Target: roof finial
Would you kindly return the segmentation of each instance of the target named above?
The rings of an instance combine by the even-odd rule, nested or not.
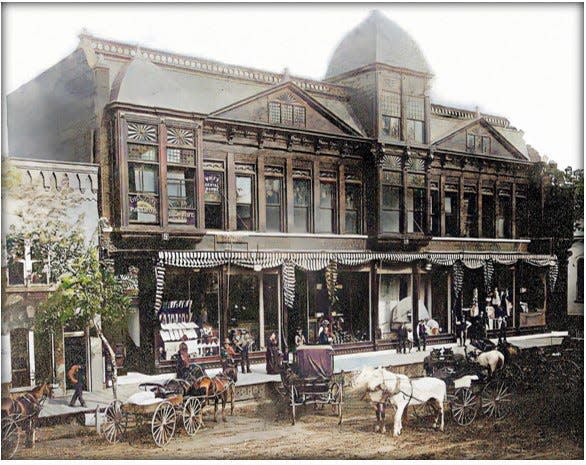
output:
[[[291,76],[290,75],[289,70],[286,66],[283,71],[283,75],[281,81],[282,82],[286,82],[291,80]]]

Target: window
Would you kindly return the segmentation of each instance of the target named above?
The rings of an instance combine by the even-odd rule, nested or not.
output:
[[[477,204],[477,197],[475,193],[465,192],[463,202],[463,211],[465,212],[464,237],[477,237]]]
[[[38,241],[24,240],[22,236],[8,235],[6,239],[8,282],[9,285],[49,284],[51,277],[49,270],[50,257],[48,250],[40,245]]]
[[[512,204],[510,195],[499,195],[499,199],[498,206],[496,222],[497,226],[497,238],[512,238]]]
[[[316,232],[321,233],[336,233],[336,217],[337,213],[336,208],[337,204],[336,200],[337,194],[335,173],[331,172],[321,174],[322,179],[320,179],[320,198],[318,222],[316,226]]]
[[[383,115],[382,118],[382,135],[391,139],[400,139],[400,118]]]
[[[430,201],[431,209],[431,232],[432,236],[440,236],[441,232],[440,225],[440,216],[441,212],[440,207],[440,201],[439,190],[433,189],[431,192],[431,197]]]
[[[576,260],[577,273],[576,276],[577,276],[576,289],[576,303],[584,303],[584,260],[582,256]]]
[[[401,128],[400,130],[401,122],[401,113],[400,94],[383,90],[381,93],[381,99],[380,103],[381,107],[382,130],[381,132],[383,137],[391,139],[400,139],[401,135]]]
[[[282,231],[282,177],[265,177],[266,215],[266,230],[278,232]]]
[[[345,233],[350,233],[361,234],[361,220],[362,188],[361,184],[355,183],[348,183],[347,181],[345,188],[346,188],[345,192],[346,196],[345,201]]]
[[[423,98],[415,97],[409,97],[406,110],[407,122],[407,140],[419,143],[424,143],[424,123],[425,119],[424,100]]]
[[[490,153],[490,138],[485,136],[482,136],[481,141],[481,153],[486,154]]]
[[[296,127],[306,127],[306,110],[303,106],[274,102],[269,102],[269,124],[279,124]]]
[[[168,216],[169,223],[185,224],[192,225],[196,225],[195,202],[195,169],[185,169],[181,170],[169,168],[167,174],[167,185],[169,208]]]
[[[455,237],[460,236],[459,225],[459,206],[458,202],[459,196],[458,192],[445,192],[444,202],[445,216],[445,230],[446,236]]]
[[[159,223],[159,180],[158,147],[149,145],[128,143],[128,175],[129,203],[129,221],[136,223]]]
[[[294,223],[290,228],[292,232],[302,233],[309,232],[310,223],[311,201],[311,183],[310,179],[298,178],[293,178],[294,200]]]
[[[473,134],[468,133],[466,141],[467,151],[471,152],[475,152],[476,148],[476,136]]]
[[[248,176],[238,175],[236,178],[236,203],[237,225],[237,230],[254,230],[253,198],[253,180],[252,176]]]
[[[204,192],[205,214],[205,229],[224,229],[224,191],[223,172],[209,171],[204,171]]]
[[[529,213],[527,195],[527,185],[517,185],[516,194],[516,236],[521,238],[528,237],[529,233],[528,229],[529,223]]]
[[[401,173],[397,172],[383,171],[382,188],[381,228],[382,232],[400,232],[401,197],[402,189]]]
[[[495,208],[494,195],[485,193],[484,192],[482,196],[482,237],[493,238],[495,237]]]
[[[409,186],[407,194],[407,233],[421,233],[425,232],[425,175],[415,175],[413,174],[408,177]]]

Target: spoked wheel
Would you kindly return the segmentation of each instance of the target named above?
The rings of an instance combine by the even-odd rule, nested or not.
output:
[[[470,388],[465,387],[463,388],[459,388],[455,390],[454,394],[449,396],[450,404],[453,417],[457,424],[463,426],[468,425],[473,422],[477,414],[478,406],[478,400],[476,396]]]
[[[334,408],[336,413],[338,417],[338,424],[342,424],[342,420],[343,392],[343,386],[339,383],[334,383],[331,388],[330,393]]]
[[[111,403],[106,409],[105,414],[104,421],[101,427],[102,432],[107,441],[111,443],[116,443],[120,441],[126,430],[127,426],[127,414],[122,411],[122,401],[116,400]]]
[[[201,416],[202,404],[198,398],[194,397],[189,397],[186,401],[183,409],[182,416],[184,428],[186,432],[190,436],[195,435],[202,425],[202,420]]]
[[[13,418],[7,417],[2,419],[1,428],[1,458],[4,460],[11,459],[17,451],[19,443],[19,429],[17,424]]]
[[[510,412],[512,408],[512,404],[513,400],[512,395],[512,391],[509,385],[504,380],[494,379],[485,386],[481,394],[481,407],[484,414],[497,419],[501,419],[507,416]]]
[[[164,401],[158,406],[153,415],[151,423],[151,429],[153,440],[157,446],[162,447],[169,443],[175,432],[177,418],[175,410],[172,404],[168,401]]]
[[[525,383],[524,378],[525,373],[521,367],[516,363],[513,362],[508,364],[503,368],[500,378],[508,384],[513,391],[517,391],[523,388]]]

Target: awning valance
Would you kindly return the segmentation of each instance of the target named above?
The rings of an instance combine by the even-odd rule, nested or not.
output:
[[[557,259],[555,255],[540,255],[517,253],[452,253],[434,252],[416,253],[364,251],[298,251],[294,252],[274,251],[160,251],[155,271],[156,286],[155,309],[157,313],[161,306],[164,286],[165,267],[211,268],[229,264],[258,270],[282,267],[284,299],[287,306],[293,306],[295,282],[294,275],[295,266],[307,272],[325,269],[330,262],[348,266],[360,266],[375,260],[385,263],[408,263],[421,260],[437,265],[446,266],[462,265],[470,269],[484,268],[485,278],[487,285],[492,281],[493,264],[511,265],[519,261],[535,266],[549,267],[548,279],[551,290],[557,279]],[[461,286],[455,286],[454,292],[458,295]]]

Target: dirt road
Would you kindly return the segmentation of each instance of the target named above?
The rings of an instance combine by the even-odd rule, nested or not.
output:
[[[33,449],[20,449],[15,458],[105,459],[147,459],[151,458],[206,459],[282,459],[290,458],[407,459],[583,459],[583,432],[570,431],[564,414],[554,414],[563,410],[554,406],[550,410],[538,392],[518,397],[515,412],[504,420],[496,422],[480,416],[470,427],[457,426],[446,412],[446,431],[442,433],[432,429],[433,418],[415,418],[411,416],[400,437],[395,438],[390,435],[373,433],[374,414],[364,401],[349,396],[344,407],[344,421],[339,427],[330,407],[316,413],[311,406],[304,407],[296,425],[292,427],[286,410],[275,403],[256,405],[236,405],[234,417],[227,416],[228,422],[214,423],[208,416],[205,426],[192,439],[183,432],[175,436],[163,450],[154,446],[148,430],[130,432],[126,441],[113,445],[98,437],[92,428],[75,425],[62,425],[40,429],[37,434],[37,446]],[[567,406],[574,409],[580,406]]]

